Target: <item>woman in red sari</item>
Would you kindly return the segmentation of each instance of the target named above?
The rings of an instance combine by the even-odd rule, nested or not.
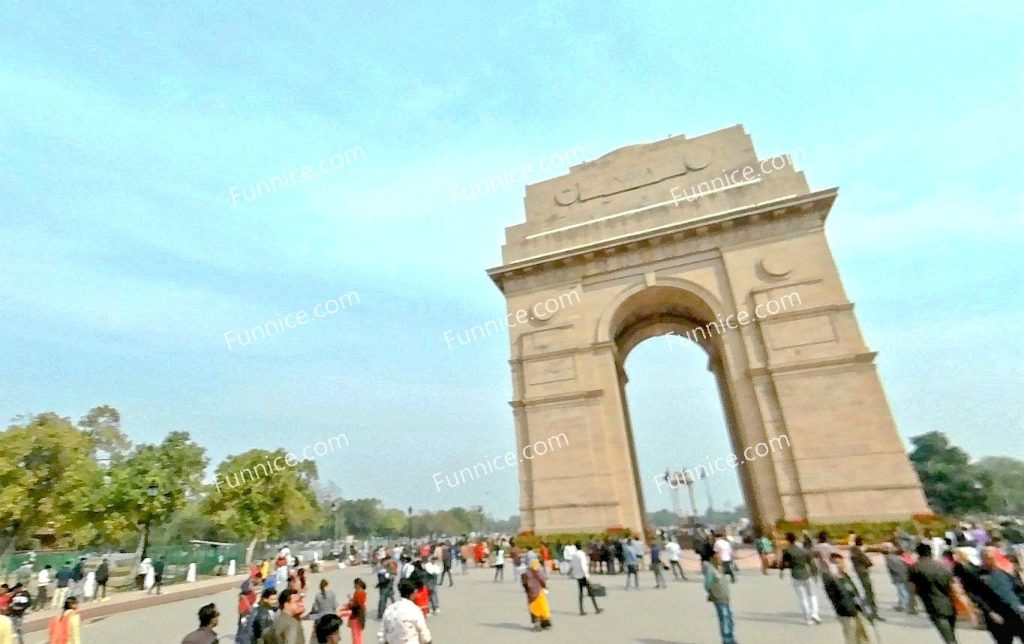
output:
[[[365,627],[366,606],[367,596],[365,582],[360,578],[355,578],[354,583],[355,591],[349,601],[345,608],[350,611],[349,622],[348,624],[352,634],[353,644],[362,644],[362,632]]]

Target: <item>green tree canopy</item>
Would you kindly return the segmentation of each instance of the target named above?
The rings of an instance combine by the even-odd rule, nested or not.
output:
[[[205,449],[193,442],[187,432],[173,431],[159,445],[139,444],[127,455],[115,457],[105,474],[105,481],[98,498],[95,513],[107,540],[118,540],[141,527],[138,555],[145,549],[150,527],[169,522],[175,514],[185,506],[187,499],[202,489],[202,481],[207,463]]]
[[[88,526],[88,517],[82,513],[81,491],[97,484],[101,476],[93,456],[94,442],[87,434],[79,430],[67,419],[52,413],[42,413],[20,424],[15,424],[0,434],[0,523],[7,530],[5,548],[12,549],[16,542],[27,539],[42,531],[52,530],[61,545],[71,545],[68,537]]]
[[[914,447],[910,454],[910,458],[920,479],[930,507],[940,514],[958,516],[973,512],[983,512],[987,510],[992,488],[992,480],[987,471],[971,464],[969,456],[965,451],[951,443],[944,433],[930,432],[910,438]]]
[[[989,509],[995,513],[1020,516],[1024,514],[1024,461],[1013,458],[1001,456],[980,458],[975,467],[987,474],[992,481],[992,486],[988,500]]]
[[[246,563],[250,563],[255,545],[260,541],[281,537],[289,530],[318,520],[318,505],[313,485],[317,477],[316,465],[311,461],[301,461],[290,464],[285,462],[287,451],[280,448],[273,451],[255,449],[228,457],[216,467],[214,485],[208,489],[204,507],[216,524],[230,534],[250,541],[246,554]],[[285,465],[283,470],[274,467],[275,463]]]

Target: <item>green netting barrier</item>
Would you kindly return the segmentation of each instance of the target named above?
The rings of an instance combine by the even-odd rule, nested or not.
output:
[[[185,582],[189,563],[196,563],[197,575],[204,576],[226,574],[230,560],[236,560],[236,572],[244,572],[245,547],[240,544],[217,546],[205,544],[186,544],[166,546],[150,546],[146,553],[154,562],[162,557],[165,564],[164,585]],[[72,551],[35,551],[33,574],[48,564],[58,571],[68,559],[74,564],[80,556],[87,556],[87,572],[96,570],[101,554],[95,550],[76,550]],[[135,561],[131,553],[111,553],[109,557],[111,568],[111,587],[120,587],[134,585]],[[15,572],[28,558],[28,552],[19,552],[6,556],[0,563],[0,572],[7,582],[15,581]]]

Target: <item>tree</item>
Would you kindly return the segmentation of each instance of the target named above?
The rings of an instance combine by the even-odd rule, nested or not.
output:
[[[944,433],[931,432],[910,438],[914,447],[909,456],[920,479],[931,508],[941,514],[957,516],[972,512],[983,512],[987,510],[992,488],[992,479],[986,471],[970,463],[970,458],[964,450],[953,445]]]
[[[216,523],[229,533],[250,540],[246,553],[245,564],[250,563],[256,543],[282,536],[286,531],[318,520],[318,506],[313,484],[317,477],[316,465],[310,460],[287,464],[285,450],[280,448],[274,451],[255,449],[228,457],[216,467],[214,485],[208,489],[203,506]],[[273,467],[282,463],[286,464],[283,470]]]
[[[132,443],[121,430],[120,425],[121,418],[119,412],[111,406],[104,405],[91,409],[78,423],[79,427],[88,434],[95,444],[95,456],[99,461],[108,463],[112,459],[123,456],[130,450]]]
[[[129,455],[114,458],[106,472],[105,482],[96,513],[107,539],[119,539],[139,528],[139,539],[136,556],[140,558],[144,556],[152,526],[169,522],[176,513],[184,507],[187,501],[202,489],[202,480],[208,460],[205,455],[205,449],[193,442],[187,432],[173,431],[159,445],[143,444],[136,446]]]
[[[69,419],[48,412],[36,416],[19,425],[15,423],[0,435],[0,525],[5,525],[7,542],[3,547],[10,552],[18,541],[27,539],[41,531],[52,530],[60,543],[74,545],[74,534],[87,525],[82,510],[83,492],[99,482],[99,470],[92,456],[94,443],[88,435],[73,426]]]
[[[1019,516],[1024,514],[1024,461],[1010,457],[994,456],[980,459],[976,464],[977,468],[988,475],[992,481],[992,487],[988,500],[989,509],[994,513]]]

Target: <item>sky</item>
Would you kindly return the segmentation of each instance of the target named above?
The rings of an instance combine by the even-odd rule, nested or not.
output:
[[[505,228],[523,220],[523,182],[469,199],[451,195],[505,170],[581,147],[587,160],[624,146],[744,124],[762,158],[798,150],[811,189],[840,188],[825,230],[904,439],[931,430],[944,432],[973,455],[1024,456],[1022,391],[1021,129],[1024,10],[1019,3],[909,3],[883,8],[802,3],[731,7],[678,3],[525,2],[501,7],[485,3],[274,5],[13,2],[0,30],[0,418],[51,411],[77,419],[97,404],[115,405],[131,440],[152,443],[181,428],[207,449],[212,463],[250,448],[302,448],[344,432],[349,446],[316,459],[321,478],[336,483],[346,497],[378,497],[390,506],[420,509],[481,505],[498,517],[518,512],[518,482],[513,469],[438,492],[431,477],[515,448],[507,337],[497,335],[449,350],[443,336],[504,315],[504,299],[484,271],[499,264]],[[649,510],[671,505],[652,485],[658,471],[730,451],[716,389],[701,354],[653,338],[628,357],[630,407]],[[322,319],[229,349],[224,337],[356,291],[359,301]],[[742,501],[735,476],[725,472],[707,483],[717,506]],[[256,194],[255,185],[288,175],[296,180]],[[535,172],[531,182],[561,173]]]

